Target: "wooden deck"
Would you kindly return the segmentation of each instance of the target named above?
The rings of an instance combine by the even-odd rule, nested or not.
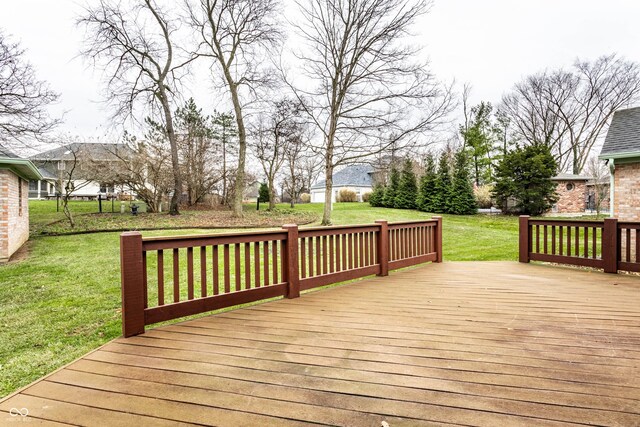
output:
[[[105,425],[174,425],[178,424],[270,426],[312,424],[362,426],[444,425],[535,426],[581,424],[640,426],[640,277],[604,274],[557,267],[501,262],[435,264],[317,292],[303,298],[276,301],[170,326],[158,327],[141,336],[114,341],[0,402],[0,423],[16,425],[8,414],[11,408],[27,408],[31,422]]]

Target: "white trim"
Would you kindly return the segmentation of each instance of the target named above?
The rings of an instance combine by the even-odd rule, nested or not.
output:
[[[610,189],[609,212],[609,216],[613,218],[614,216],[614,205],[615,187],[614,189],[615,181],[614,177],[615,173],[615,166],[614,159],[610,157],[609,161],[610,177]]]

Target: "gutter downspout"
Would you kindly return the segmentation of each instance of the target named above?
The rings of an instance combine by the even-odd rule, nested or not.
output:
[[[614,159],[612,158],[610,159],[609,160],[609,165],[608,163],[610,174],[610,205],[609,209],[610,213],[610,217],[613,218],[614,216],[614,203],[615,187],[614,189],[615,180],[614,176],[615,172],[615,166]]]

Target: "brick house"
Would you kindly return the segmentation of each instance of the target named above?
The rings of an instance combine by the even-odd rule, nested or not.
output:
[[[640,107],[616,111],[614,115],[602,148],[600,153],[599,158],[607,161],[611,173],[610,184],[610,198],[611,204],[610,215],[624,221],[640,221]]]
[[[10,152],[0,149],[0,263],[7,262],[14,253],[29,239],[29,216],[28,203],[29,181],[43,179],[38,170],[29,160],[23,159]]]
[[[587,184],[591,178],[586,176],[565,173],[561,173],[551,179],[556,183],[556,192],[559,197],[559,199],[552,209],[552,213],[584,213],[586,209],[587,205],[589,190]]]

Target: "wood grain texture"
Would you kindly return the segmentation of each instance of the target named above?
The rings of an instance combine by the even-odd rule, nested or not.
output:
[[[33,422],[96,425],[299,425],[380,426],[384,420],[392,426],[451,425],[492,426],[640,425],[640,277],[618,276],[559,267],[507,262],[462,262],[433,264],[306,294],[301,298],[275,301],[152,329],[142,336],[118,339],[0,402],[0,412],[7,414],[11,407],[28,408]],[[7,421],[7,415],[0,415],[0,423]]]

